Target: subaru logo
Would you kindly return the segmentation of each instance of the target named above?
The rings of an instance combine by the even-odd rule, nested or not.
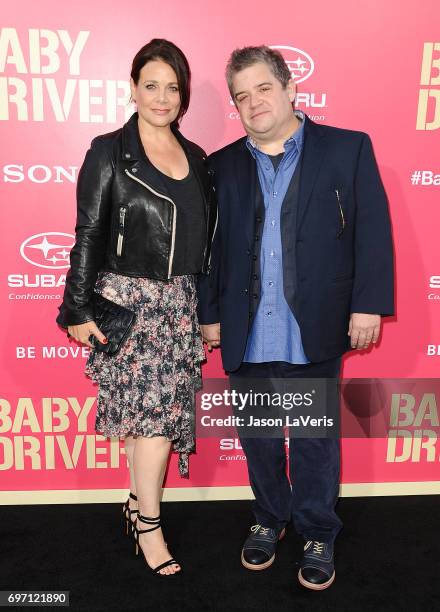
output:
[[[282,45],[270,45],[270,48],[280,51],[290,71],[293,80],[296,84],[303,82],[311,76],[314,70],[314,63],[312,58],[305,52],[299,49],[290,46]]]
[[[20,247],[20,254],[26,261],[33,265],[41,268],[56,269],[64,269],[69,267],[69,258],[70,250],[73,246],[76,238],[71,234],[59,232],[46,232],[31,236],[24,241]]]

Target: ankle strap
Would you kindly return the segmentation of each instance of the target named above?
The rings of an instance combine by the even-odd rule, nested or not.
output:
[[[139,521],[143,523],[150,524],[160,524],[160,516],[156,517],[147,517],[140,514],[138,516]]]
[[[129,497],[135,501],[137,501],[137,496],[131,492],[129,493]]]
[[[160,528],[161,524],[160,523],[160,516],[158,517],[146,517],[142,515],[138,514],[138,520],[142,523],[144,523],[152,526],[150,529],[140,530],[135,527],[135,531],[137,535],[137,537],[141,534],[150,532]]]

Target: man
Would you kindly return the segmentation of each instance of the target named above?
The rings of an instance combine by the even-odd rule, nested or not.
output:
[[[382,316],[393,314],[393,256],[387,202],[368,135],[316,124],[293,108],[296,88],[284,60],[278,52],[262,45],[233,51],[226,72],[229,89],[247,135],[213,154],[210,159],[215,179],[219,216],[213,247],[211,276],[199,280],[199,316],[203,337],[210,350],[221,343],[223,366],[234,382],[258,378],[295,379],[310,378],[334,380],[339,377],[342,354],[351,348],[362,350],[378,341]],[[248,569],[261,570],[271,565],[285,526],[291,520],[306,542],[298,576],[301,585],[320,591],[331,585],[335,578],[333,555],[334,540],[342,525],[335,511],[339,485],[339,440],[326,438],[291,439],[289,457],[292,488],[286,473],[286,460],[283,438],[240,438],[247,458],[256,522],[242,548],[242,563]],[[335,400],[330,392],[328,402]]]

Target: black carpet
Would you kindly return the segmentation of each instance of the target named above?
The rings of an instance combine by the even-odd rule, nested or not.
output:
[[[276,611],[319,610],[344,611],[371,610],[440,611],[440,496],[410,496],[382,498],[346,498],[339,500],[338,511],[345,525],[336,543],[336,582],[325,592],[311,592],[296,583],[297,561],[301,556],[302,542],[291,527],[280,544],[274,566],[262,572],[250,572],[240,565],[241,545],[253,520],[248,502],[194,502],[162,504],[164,532],[171,551],[184,568],[180,576],[162,577],[153,575],[134,554],[133,542],[123,532],[119,505],[0,506],[1,528],[0,555],[0,589],[31,590],[70,590],[71,610],[148,610],[172,612],[191,610],[235,611],[242,610]]]

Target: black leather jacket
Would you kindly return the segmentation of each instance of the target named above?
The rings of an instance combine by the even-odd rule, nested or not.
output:
[[[89,303],[99,271],[108,271],[128,276],[149,278],[166,281],[170,279],[174,253],[176,222],[176,207],[144,153],[139,136],[137,123],[138,117],[136,112],[120,130],[97,137],[93,140],[80,171],[77,186],[77,210],[76,241],[70,256],[71,267],[67,275],[64,296],[57,322],[65,327],[93,320],[93,311]],[[201,269],[206,275],[210,268],[210,248],[217,221],[217,212],[211,176],[206,163],[206,155],[200,147],[184,138],[177,129],[173,131],[186,154],[190,165],[199,183],[204,197],[207,237]]]

